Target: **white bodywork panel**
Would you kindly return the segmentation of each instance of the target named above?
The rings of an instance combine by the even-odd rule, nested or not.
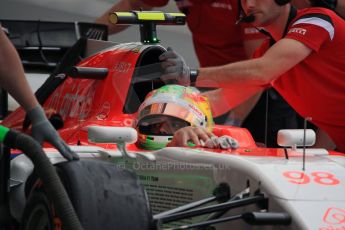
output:
[[[214,189],[218,184],[224,182],[230,185],[232,195],[242,192],[249,186],[249,191],[252,196],[259,189],[269,200],[268,212],[288,212],[292,217],[292,224],[288,226],[265,226],[269,229],[340,229],[345,228],[345,157],[322,154],[313,154],[310,148],[306,160],[305,172],[302,168],[302,156],[295,156],[288,159],[281,157],[272,157],[244,156],[238,155],[234,152],[229,154],[210,152],[205,149],[181,148],[166,148],[153,152],[138,152],[136,158],[123,158],[119,150],[111,150],[88,146],[72,147],[82,158],[99,158],[113,162],[119,167],[131,168],[135,170],[147,190],[154,214],[194,201],[211,196]],[[230,225],[236,229],[262,229],[264,226],[251,226],[240,220],[216,225],[218,229],[228,229]],[[226,215],[237,214],[250,211],[261,211],[255,204],[230,210]],[[46,152],[54,164],[64,159],[57,155],[54,149]],[[189,223],[188,219],[182,223]]]

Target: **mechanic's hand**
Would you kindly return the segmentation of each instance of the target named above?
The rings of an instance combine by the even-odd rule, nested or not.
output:
[[[191,142],[197,146],[202,146],[202,143],[204,143],[211,139],[210,138],[214,136],[214,134],[206,130],[205,128],[201,127],[196,127],[188,126],[180,129],[175,132],[172,141],[166,146],[171,147],[179,147],[188,146],[188,142],[190,141]]]
[[[27,113],[32,122],[32,136],[41,144],[43,143],[42,142],[46,141],[53,145],[63,156],[65,158],[68,160],[78,160],[79,156],[70,149],[67,145],[61,138],[57,132],[48,120],[41,106],[38,105],[29,111]]]
[[[185,86],[189,86],[190,84],[190,69],[186,64],[182,56],[179,55],[179,54],[172,50],[172,48],[168,47],[166,52],[165,52],[159,56],[159,60],[162,61],[162,65],[161,65],[164,71],[164,75],[160,78],[164,81],[167,82],[167,81],[176,80],[178,84]]]
[[[219,137],[214,136],[209,139],[209,140],[205,142],[204,147],[211,148],[229,149],[235,149],[239,147],[238,141],[233,138],[226,135]]]
[[[312,8],[313,7],[322,7],[327,8],[333,10],[335,10],[337,5],[337,0],[310,0]]]

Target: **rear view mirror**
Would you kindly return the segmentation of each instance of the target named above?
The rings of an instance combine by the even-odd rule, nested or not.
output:
[[[98,143],[102,143],[131,144],[136,142],[137,140],[137,132],[134,128],[128,127],[124,127],[102,126],[89,126],[88,129],[88,138],[90,142]]]
[[[305,145],[306,146],[312,146],[315,144],[316,136],[315,132],[311,129],[306,129],[305,132],[305,143],[304,142],[304,130],[302,129],[286,129],[282,130],[279,130],[277,137],[277,143],[279,146],[286,147],[296,147]]]

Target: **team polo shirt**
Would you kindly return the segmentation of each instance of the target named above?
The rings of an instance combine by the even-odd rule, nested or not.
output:
[[[236,26],[236,22],[239,18],[238,0],[179,0],[181,1],[176,1],[178,8],[187,15],[187,23],[189,28],[192,33],[192,37],[196,54],[202,67],[222,65],[232,62],[246,59],[243,43],[244,40],[250,40],[263,38],[265,37],[249,24],[240,23]],[[144,3],[153,7],[160,7],[167,4],[169,0],[143,0]]]
[[[328,133],[340,150],[345,151],[345,49],[344,45],[345,37],[345,21],[329,10],[321,8],[309,8],[297,12],[297,16],[292,20],[288,26],[285,38],[297,40],[312,49],[312,53],[301,62],[271,83],[273,86],[296,111],[304,117],[311,117],[313,123]],[[267,41],[259,50],[259,57],[269,47]]]

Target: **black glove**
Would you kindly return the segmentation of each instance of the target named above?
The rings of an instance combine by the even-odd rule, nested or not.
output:
[[[178,84],[186,86],[190,86],[190,69],[185,62],[182,56],[177,53],[174,51],[169,47],[166,52],[165,52],[159,56],[159,60],[162,61],[162,67],[164,71],[164,75],[160,78],[164,81],[167,82],[171,80],[176,80]]]
[[[337,0],[310,0],[311,4],[311,6],[316,7],[322,7],[330,9],[334,11],[336,9],[337,5]]]

